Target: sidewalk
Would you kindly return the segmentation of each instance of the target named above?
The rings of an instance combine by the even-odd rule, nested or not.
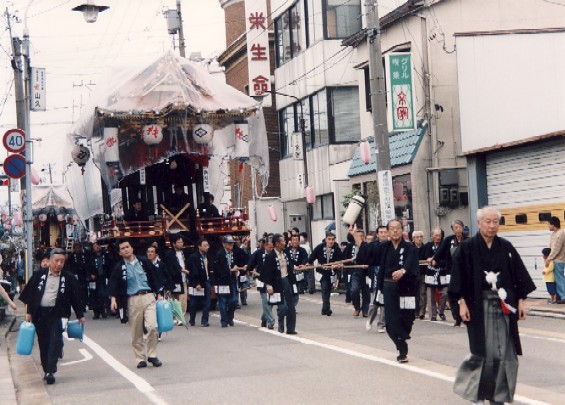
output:
[[[5,319],[0,324],[0,393],[2,393],[2,404],[17,404],[15,385],[13,381],[9,359],[6,337],[16,320],[16,316],[12,314],[7,314]]]
[[[6,338],[12,327],[17,327],[16,322],[22,322],[24,315],[24,305],[18,301],[18,309],[15,315],[10,312],[0,324],[0,393],[2,393],[2,405],[8,405],[17,404],[16,388],[12,374]],[[526,302],[528,312],[528,316],[538,316],[565,319],[565,305],[555,304],[548,304],[546,299],[528,299]],[[40,374],[37,374],[38,378],[42,378]]]

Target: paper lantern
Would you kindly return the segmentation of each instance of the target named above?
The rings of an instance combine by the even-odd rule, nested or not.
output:
[[[342,220],[345,224],[349,225],[353,225],[357,219],[365,203],[365,199],[360,195],[356,195],[349,200],[348,206]]]
[[[195,124],[193,127],[193,137],[194,141],[198,144],[208,144],[212,141],[213,135],[213,129],[212,125],[206,124]]]
[[[61,213],[59,214],[57,214],[57,220],[60,222],[64,222],[65,220],[65,215]]]
[[[73,148],[72,153],[72,158],[75,163],[81,167],[85,166],[90,157],[90,150],[85,146],[79,145],[77,145]]]
[[[45,222],[47,219],[47,215],[44,213],[43,213],[39,215],[39,219],[41,222]]]
[[[20,227],[23,225],[23,221],[21,212],[20,211],[16,211],[13,216],[14,218],[14,224],[19,227]]]
[[[308,186],[305,188],[306,200],[308,204],[314,204],[315,202],[315,191],[313,187],[312,186]]]
[[[360,142],[360,155],[361,159],[364,164],[368,164],[370,161],[370,143],[365,140],[364,140]]]
[[[150,146],[158,145],[163,139],[163,131],[161,126],[156,124],[152,124],[143,126],[142,134],[142,138],[145,143]]]
[[[278,217],[276,209],[271,203],[268,207],[269,216],[272,221],[275,222],[278,220]]]
[[[35,168],[31,167],[31,181],[33,185],[38,185],[40,182],[40,178]]]
[[[235,157],[240,159],[245,158],[249,158],[249,147],[250,143],[249,136],[249,126],[247,122],[243,121],[234,123],[235,147]]]
[[[105,148],[104,157],[107,162],[115,162],[119,161],[119,151],[118,132],[118,128],[114,127],[104,127],[104,144]]]

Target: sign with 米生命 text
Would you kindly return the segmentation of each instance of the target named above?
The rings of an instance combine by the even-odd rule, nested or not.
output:
[[[270,62],[268,30],[268,23],[267,4],[266,0],[245,0],[246,31],[249,80],[249,96],[257,96],[266,95],[263,99],[263,107],[271,107],[271,98],[269,93],[271,89],[270,76]]]

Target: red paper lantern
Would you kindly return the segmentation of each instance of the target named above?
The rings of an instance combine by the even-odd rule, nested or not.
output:
[[[370,161],[370,145],[368,141],[364,140],[360,142],[360,155],[361,159],[364,164],[368,164]]]
[[[315,191],[313,187],[312,186],[308,186],[305,188],[306,200],[308,204],[314,204],[315,202]]]

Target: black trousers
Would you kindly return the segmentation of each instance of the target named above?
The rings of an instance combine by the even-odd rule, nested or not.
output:
[[[45,373],[55,373],[57,370],[57,362],[63,348],[62,325],[61,317],[55,314],[54,308],[42,307],[38,310],[33,322],[35,326],[38,339],[42,368]]]

